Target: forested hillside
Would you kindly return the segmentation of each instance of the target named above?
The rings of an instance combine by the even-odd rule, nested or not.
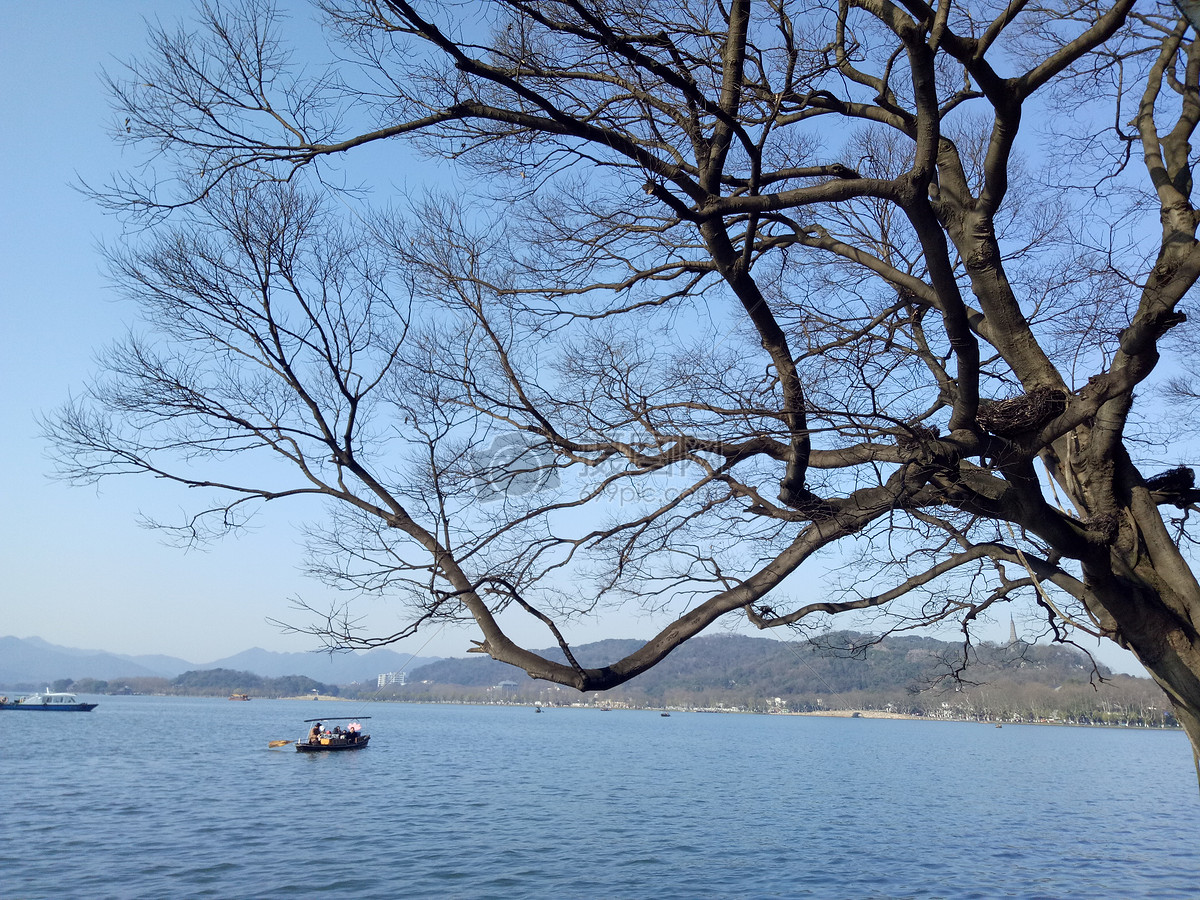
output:
[[[119,679],[111,682],[92,678],[56,680],[53,685],[54,690],[69,690],[85,694],[126,693],[196,696],[215,696],[238,693],[258,697],[290,697],[305,696],[315,692],[326,697],[339,695],[339,686],[322,683],[303,675],[293,675],[271,678],[244,671],[216,668],[187,671],[172,679],[157,677],[135,677]]]
[[[893,636],[879,641],[868,635],[840,631],[822,636],[816,643],[790,642],[731,635],[700,637],[679,648],[661,664],[614,691],[590,696],[599,704],[806,711],[841,709],[885,710],[913,715],[971,718],[1170,722],[1162,692],[1148,679],[1116,674],[1070,646],[1017,643],[1008,645],[984,644],[970,648],[970,666],[961,672],[962,644],[912,636]],[[580,700],[580,694],[533,680],[516,668],[485,658],[443,660],[412,672],[409,684],[384,694],[400,699],[469,700],[505,698],[551,704]],[[636,642],[607,641],[574,649],[579,664],[590,666]]]
[[[782,694],[809,693],[825,694],[896,689],[922,690],[948,678],[961,661],[962,645],[924,637],[897,636],[875,643],[873,637],[848,631],[825,635],[815,643],[791,642],[732,635],[701,637],[683,646],[654,669],[632,680],[629,685],[654,696],[668,690],[698,691],[738,687]],[[1010,646],[985,644],[972,648],[969,667],[960,678],[973,682],[992,680],[1000,676],[1016,682],[1044,682],[1087,681],[1092,674],[1108,678],[1112,674],[1104,665],[1095,664],[1083,653],[1070,647],[1033,645],[1020,642]],[[487,658],[447,659],[413,670],[410,680],[473,686],[493,685],[503,680],[533,681],[519,669]],[[581,646],[573,651],[580,665],[587,666],[639,643],[635,641],[605,641]]]

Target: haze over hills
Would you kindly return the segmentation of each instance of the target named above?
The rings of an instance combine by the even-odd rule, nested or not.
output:
[[[0,637],[0,686],[46,682],[66,678],[77,680],[84,678],[107,680],[134,677],[174,678],[187,671],[221,668],[248,671],[266,677],[301,675],[326,683],[374,682],[379,673],[413,669],[439,660],[432,657],[414,657],[380,647],[364,653],[281,653],[254,648],[223,659],[205,663],[197,663],[169,656],[148,654],[133,656],[54,645],[39,638]]]
[[[1162,720],[1169,704],[1151,679],[1114,674],[1074,648],[1057,645],[981,644],[972,649],[972,664],[958,685],[945,680],[961,657],[962,644],[909,635],[891,636],[881,641],[851,631],[821,635],[823,646],[736,635],[697,636],[680,647],[656,667],[603,695],[604,702],[648,706],[815,709],[894,709],[922,715],[941,715],[948,707],[967,717],[984,706],[1005,719],[1059,715],[1083,722],[1118,715],[1133,721]],[[63,679],[116,681],[147,676],[174,681],[164,691],[210,686],[209,693],[236,690],[269,691],[254,680],[305,677],[323,685],[339,685],[341,695],[422,701],[491,702],[497,700],[557,703],[582,699],[575,691],[532,679],[521,670],[485,657],[443,659],[411,658],[383,648],[360,654],[276,653],[256,648],[206,664],[153,655],[128,657],[8,637],[0,639],[0,688],[37,687]],[[607,640],[572,648],[577,662],[586,667],[602,666],[626,655],[641,644],[635,640]],[[378,673],[407,671],[408,685],[376,686]],[[270,686],[284,695],[307,693],[309,688]],[[543,650],[544,655],[562,657],[560,651]],[[145,684],[136,690],[158,690]],[[847,647],[861,651],[848,656]]]
[[[103,678],[161,675],[166,669],[157,665],[151,667],[132,658],[125,658],[102,651],[60,647],[38,638],[21,639],[13,637],[1,637],[0,642],[0,685],[9,686],[25,682],[47,682],[60,678],[96,677]]]

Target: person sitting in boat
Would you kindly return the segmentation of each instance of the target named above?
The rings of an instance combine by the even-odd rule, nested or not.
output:
[[[308,743],[313,744],[318,742],[321,734],[321,723],[317,722],[311,727],[308,737]]]

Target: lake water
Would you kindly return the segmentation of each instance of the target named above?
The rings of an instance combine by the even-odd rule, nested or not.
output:
[[[539,715],[530,708],[104,696],[89,714],[0,713],[7,735],[0,757],[0,896],[7,898],[342,897],[582,898],[967,897],[1200,897],[1200,796],[1186,738],[1178,732],[828,718],[548,709]],[[372,745],[358,752],[313,755],[266,748],[269,740],[300,737],[303,718],[361,715]]]

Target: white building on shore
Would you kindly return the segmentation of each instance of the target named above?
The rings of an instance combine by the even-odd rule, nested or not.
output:
[[[396,686],[404,686],[407,682],[407,673],[402,671],[400,672],[390,672],[377,675],[377,688],[382,688],[389,685]]]

